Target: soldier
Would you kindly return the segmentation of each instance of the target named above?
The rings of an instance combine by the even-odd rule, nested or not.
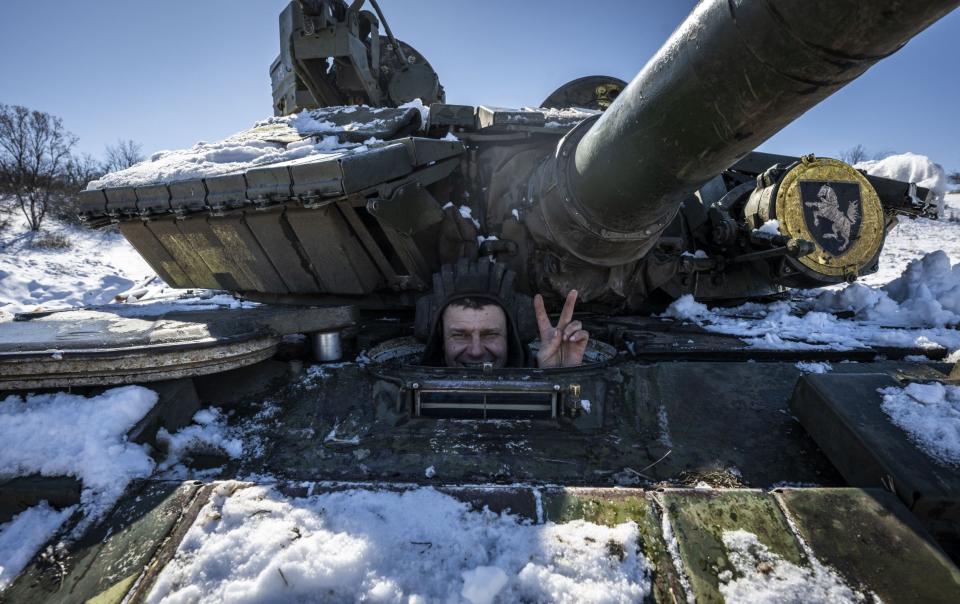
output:
[[[538,294],[533,299],[513,291],[514,274],[503,266],[485,261],[469,262],[464,260],[455,265],[446,265],[434,277],[434,291],[418,301],[416,322],[418,336],[427,341],[423,357],[423,364],[453,367],[479,367],[489,364],[493,367],[521,367],[529,365],[526,344],[538,332],[540,342],[535,361],[539,368],[573,367],[581,364],[590,337],[580,322],[572,319],[577,297],[576,289],[568,293],[557,324],[553,325],[548,317],[542,296]]]

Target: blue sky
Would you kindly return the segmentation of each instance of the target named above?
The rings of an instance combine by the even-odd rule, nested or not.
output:
[[[100,157],[105,145],[123,137],[141,142],[145,151],[191,146],[197,140],[214,140],[246,128],[272,113],[268,69],[279,48],[277,18],[286,0],[88,0],[81,2],[42,0],[5,0],[0,3],[0,102],[23,105],[57,114],[80,139],[79,149]],[[630,80],[688,13],[694,2],[687,0],[553,1],[380,0],[394,33],[420,50],[439,72],[449,102],[506,106],[534,105],[565,81],[585,75],[606,74]],[[927,155],[950,170],[960,170],[960,12],[954,11],[852,84],[800,118],[760,148],[776,153],[832,155],[859,143],[872,152],[911,151]]]

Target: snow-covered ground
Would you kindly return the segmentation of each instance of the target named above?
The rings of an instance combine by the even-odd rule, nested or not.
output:
[[[138,282],[154,273],[119,233],[107,233],[61,223],[48,216],[39,235],[32,236],[27,232],[26,221],[18,207],[8,201],[0,200],[0,302],[0,319],[7,313],[14,313],[42,307],[46,309],[106,303]],[[60,237],[69,244],[69,248],[41,247],[36,245],[38,239],[51,239]]]
[[[256,601],[282,585],[294,598],[328,589],[332,600],[405,601],[636,601],[650,592],[650,564],[636,549],[637,526],[599,527],[580,522],[563,525],[531,524],[511,515],[471,511],[455,500],[430,489],[395,492],[350,491],[299,498],[285,497],[267,486],[223,485],[189,533],[150,596],[151,602]],[[160,451],[126,441],[126,434],[157,401],[149,389],[125,386],[90,398],[64,393],[0,398],[0,475],[70,475],[83,482],[81,504],[58,512],[44,503],[27,510],[0,527],[0,590],[14,578],[40,547],[76,514],[81,516],[78,531],[107,511],[131,480],[149,475],[180,476],[180,459],[198,447],[215,448],[234,458],[254,444],[227,428],[224,415],[214,408],[196,414],[195,424],[175,434],[159,434]],[[960,221],[905,218],[886,241],[879,272],[854,285],[799,293],[788,301],[712,310],[690,299],[680,299],[666,314],[737,336],[759,348],[816,348],[851,349],[871,345],[941,346],[960,351],[960,264]],[[47,222],[47,232],[66,236],[71,248],[33,248],[17,211],[0,214],[0,294],[0,313],[108,302],[152,274],[149,268],[120,236]],[[740,531],[723,536],[737,573],[721,578],[721,591],[731,600],[764,594],[772,577],[800,593],[813,584],[825,598],[856,601],[860,595],[820,564],[801,569],[773,556],[754,536]],[[924,450],[943,463],[956,463],[960,454],[960,396],[950,387],[935,389],[914,386],[884,393],[884,411]],[[816,374],[831,370],[828,363],[801,363],[798,369]],[[960,211],[960,195],[947,195],[946,217]],[[623,545],[624,556],[610,556],[609,541]],[[839,319],[835,311],[854,311],[853,319]],[[773,569],[757,575],[759,564]]]

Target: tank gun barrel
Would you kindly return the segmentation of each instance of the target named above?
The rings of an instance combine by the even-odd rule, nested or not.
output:
[[[558,195],[544,195],[548,207],[543,208],[544,218],[558,245],[583,260],[613,266],[637,259],[650,250],[685,198],[709,180],[818,103],[865,72],[873,64],[902,47],[907,41],[960,4],[959,0],[756,0],[703,0],[597,121],[570,133],[557,158],[556,179],[563,182]]]

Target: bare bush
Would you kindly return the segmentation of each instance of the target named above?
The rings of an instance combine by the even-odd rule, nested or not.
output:
[[[144,158],[141,145],[135,141],[127,139],[128,140],[118,140],[117,145],[107,145],[105,149],[105,159],[102,166],[105,173],[117,171],[130,167],[137,163],[141,162]]]
[[[861,144],[859,144],[839,152],[839,159],[847,164],[852,165],[870,159],[867,149]]]
[[[64,195],[50,211],[59,219],[69,223],[76,224],[81,223],[79,218],[80,212],[79,193],[84,190],[89,182],[100,177],[104,174],[102,164],[88,153],[72,155],[65,168],[63,176]]]
[[[5,194],[14,197],[27,220],[29,228],[33,231],[39,230],[50,205],[61,199],[67,192],[64,186],[64,172],[77,138],[65,129],[61,119],[44,112],[32,110],[22,106],[0,104],[0,178],[0,195]]]

